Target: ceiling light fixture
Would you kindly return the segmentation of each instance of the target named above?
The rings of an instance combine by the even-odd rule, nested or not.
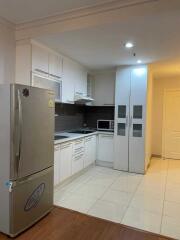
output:
[[[138,61],[137,59],[137,63],[140,64],[143,62],[139,59]]]
[[[125,47],[129,49],[134,47],[134,44],[131,42],[127,42],[126,44],[125,42]]]

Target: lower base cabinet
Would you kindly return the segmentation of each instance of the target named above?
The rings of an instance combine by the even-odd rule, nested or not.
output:
[[[60,182],[66,179],[71,176],[72,172],[72,161],[73,147],[73,143],[71,142],[66,142],[68,143],[61,144],[60,147]]]
[[[113,134],[109,134],[101,133],[103,134],[99,134],[98,139],[98,143],[97,160],[99,161],[113,163],[114,157],[114,136]]]
[[[96,158],[96,146],[97,142],[96,138],[97,139],[96,135],[92,135],[94,136],[86,137],[85,140],[85,147],[84,162],[84,167],[86,167],[90,165],[94,162],[95,162]]]
[[[72,160],[73,150],[73,146],[72,142],[68,142],[63,144],[57,145],[55,145],[54,150],[54,184],[55,186],[72,175]]]
[[[55,186],[59,184],[68,178],[75,174],[79,172],[84,168],[85,168],[94,163],[96,159],[97,141],[97,136],[95,135],[94,135],[82,138],[69,142],[62,143],[54,146],[54,184]]]
[[[55,145],[54,148],[54,184],[55,186],[59,184],[60,182],[60,145]]]

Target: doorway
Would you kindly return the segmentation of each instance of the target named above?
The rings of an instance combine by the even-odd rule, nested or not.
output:
[[[162,149],[162,154],[164,158],[173,159],[179,159],[180,161],[180,89],[175,89],[173,90],[165,90],[164,93],[164,101],[163,116],[163,120]]]

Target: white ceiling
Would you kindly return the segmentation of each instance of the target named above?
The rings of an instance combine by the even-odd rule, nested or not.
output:
[[[160,0],[155,6],[157,10],[145,17],[140,15],[134,16],[128,16],[128,21],[126,20],[108,25],[103,25],[96,27],[70,32],[65,32],[60,34],[48,36],[38,39],[42,42],[52,47],[70,57],[77,60],[91,69],[111,68],[120,65],[136,64],[137,59],[141,59],[145,63],[150,63],[158,61],[163,61],[176,58],[180,56],[180,33],[179,29],[180,23],[180,0]],[[126,50],[123,45],[127,41],[131,41],[135,44],[135,48],[133,50]],[[161,4],[166,4],[166,11],[157,11]],[[133,57],[133,51],[136,52],[136,57]],[[127,15],[129,11],[125,9],[122,11],[127,11]]]
[[[85,7],[110,1],[108,0],[0,0],[0,16],[14,23],[21,23],[39,19],[58,14],[63,12]]]

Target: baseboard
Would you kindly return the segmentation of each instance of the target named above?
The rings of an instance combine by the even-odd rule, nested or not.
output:
[[[155,157],[153,158],[162,158],[162,155],[154,154],[152,154],[151,157],[151,158]]]
[[[108,162],[97,160],[96,161],[96,165],[99,166],[111,168],[113,168],[113,162]]]
[[[90,169],[96,165],[94,163],[90,165],[82,170],[75,174],[74,174],[68,178],[61,182],[55,186],[54,187],[55,192],[56,190],[57,189],[60,187],[63,187],[70,183],[74,180],[80,176],[84,173],[88,171]]]

